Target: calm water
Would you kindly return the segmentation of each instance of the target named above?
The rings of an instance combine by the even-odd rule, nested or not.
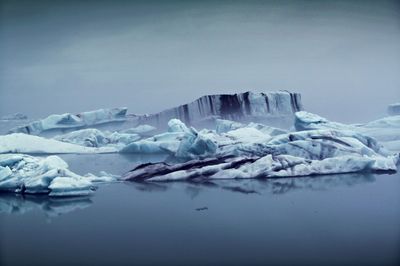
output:
[[[191,183],[183,182],[146,184],[132,183],[118,183],[100,186],[92,197],[84,198],[49,199],[45,197],[19,197],[7,194],[0,195],[0,265],[113,265],[152,264],[191,265],[195,264],[264,265],[378,265],[396,265],[400,263],[399,249],[400,245],[400,174],[386,175],[349,174],[319,177],[266,180],[219,181],[203,183]],[[70,163],[71,169],[79,173],[94,172],[102,165],[102,170],[117,174],[128,170],[138,162],[163,159],[117,155],[91,155],[79,157],[70,155],[62,157]]]

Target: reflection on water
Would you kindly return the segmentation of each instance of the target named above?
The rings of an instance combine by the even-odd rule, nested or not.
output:
[[[174,187],[179,187],[185,190],[190,197],[193,198],[199,194],[209,189],[221,189],[237,193],[246,194],[271,194],[278,195],[300,190],[328,190],[335,187],[346,186],[353,186],[365,183],[370,183],[375,181],[375,176],[372,174],[366,174],[354,173],[352,174],[332,175],[288,178],[268,179],[239,179],[233,180],[229,179],[223,180],[185,181],[179,182],[127,182],[127,184],[132,186],[138,190],[148,192],[162,192]]]
[[[47,218],[52,218],[75,211],[87,208],[92,204],[92,200],[87,197],[65,197],[59,198],[49,197],[46,195],[21,195],[8,193],[0,194],[0,213],[5,214],[16,214],[21,215],[31,211],[38,210],[44,213]]]
[[[212,180],[193,182],[126,182],[125,184],[135,190],[143,192],[164,192],[172,188],[178,188],[183,190],[190,199],[193,199],[202,193],[206,193],[210,190],[216,189],[220,189],[234,193],[239,193],[244,195],[253,194],[267,194],[280,195],[299,190],[328,190],[337,187],[350,186],[354,186],[366,183],[371,183],[375,181],[374,175],[370,174],[345,174],[338,175],[307,177],[272,179],[253,179],[223,180]],[[16,195],[8,193],[0,194],[0,213],[9,214],[23,214],[35,210],[39,210],[43,212],[47,218],[51,218],[90,207],[93,203],[89,197],[65,197],[59,198],[49,197],[45,195],[38,196],[34,195]],[[97,193],[102,193],[101,188]]]

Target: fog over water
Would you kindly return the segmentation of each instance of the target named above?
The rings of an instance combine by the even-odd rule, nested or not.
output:
[[[302,93],[306,109],[332,119],[347,122],[360,122],[384,116],[388,104],[400,101],[400,6],[397,1],[41,1],[20,1],[2,0],[0,18],[0,116],[19,111],[33,117],[40,117],[53,113],[76,112],[106,107],[127,106],[132,113],[154,112],[193,100],[203,94],[284,89]]]

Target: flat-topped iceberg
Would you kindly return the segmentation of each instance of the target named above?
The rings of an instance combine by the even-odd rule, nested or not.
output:
[[[20,133],[15,133],[11,134],[5,135],[0,135],[0,153],[17,153],[40,154],[58,154],[75,153],[79,154],[98,153],[107,153],[116,152],[119,150],[114,147],[102,147],[98,148],[92,147],[86,147],[74,144],[64,142],[53,139],[49,139],[42,137]]]
[[[49,130],[71,128],[79,128],[112,122],[122,121],[126,120],[126,116],[127,108],[124,107],[122,108],[102,109],[76,114],[67,113],[59,115],[56,114],[48,116],[47,118],[29,123],[29,124],[17,127],[10,130],[11,133],[19,133],[32,134],[36,135]]]
[[[26,194],[47,194],[50,196],[81,196],[91,194],[95,188],[94,182],[109,182],[115,180],[115,177],[105,173],[101,176],[97,176],[90,174],[83,176],[78,175],[69,170],[67,163],[57,156],[49,156],[44,158],[34,157],[28,155],[18,154],[2,154],[0,157],[0,191],[12,192]]]
[[[215,118],[222,119],[227,119],[235,121],[256,122],[277,122],[287,124],[292,122],[294,113],[303,109],[300,93],[293,93],[286,91],[279,91],[263,93],[249,92],[233,94],[219,94],[202,96],[193,102],[152,114],[140,116],[138,116],[140,123],[146,123],[155,125],[159,128],[163,127],[165,122],[175,118],[184,122],[185,124],[193,126],[202,126],[210,124],[214,124]]]

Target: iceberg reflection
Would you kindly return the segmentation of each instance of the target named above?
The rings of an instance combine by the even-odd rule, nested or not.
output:
[[[65,197],[59,198],[49,197],[46,195],[24,195],[16,194],[4,193],[0,195],[0,214],[25,214],[25,213],[38,210],[44,213],[47,218],[52,218],[78,210],[87,208],[91,206],[93,202],[89,197]]]

